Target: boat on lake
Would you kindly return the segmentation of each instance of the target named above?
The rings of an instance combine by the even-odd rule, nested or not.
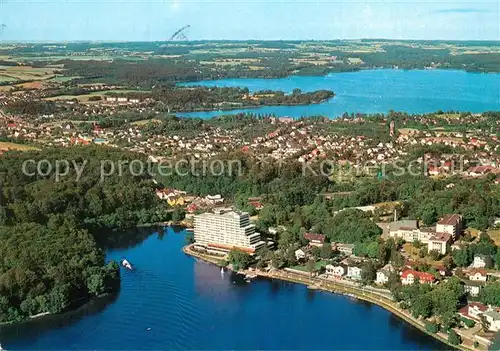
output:
[[[130,270],[132,270],[133,269],[131,264],[128,260],[124,259],[121,262],[122,266]]]

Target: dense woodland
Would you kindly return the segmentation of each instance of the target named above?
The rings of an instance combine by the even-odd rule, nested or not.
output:
[[[0,161],[0,259],[0,322],[17,321],[39,313],[59,312],[73,305],[83,303],[93,296],[116,290],[119,285],[119,273],[117,263],[105,264],[104,253],[95,241],[105,241],[112,231],[129,228],[141,223],[150,223],[168,219],[171,215],[164,206],[160,206],[154,191],[154,185],[147,174],[133,177],[125,166],[120,177],[118,171],[101,181],[101,160],[106,162],[105,172],[110,173],[109,162],[114,162],[137,159],[137,155],[113,149],[90,147],[77,147],[66,149],[46,150],[38,152],[11,152],[3,155]],[[23,173],[23,162],[30,160],[48,160],[40,166],[40,172],[48,176],[35,175],[30,176]],[[54,170],[56,160],[68,160],[70,165],[67,175],[56,181]],[[36,173],[35,165],[30,163],[26,169],[30,173]],[[79,179],[74,164],[82,171]],[[62,165],[59,171],[66,173]],[[49,174],[49,164],[53,166]]]

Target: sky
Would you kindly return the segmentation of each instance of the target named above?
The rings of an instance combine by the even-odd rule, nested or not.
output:
[[[443,1],[419,0],[379,1],[301,0],[157,0],[0,0],[0,24],[1,40],[6,41],[165,41],[178,29],[189,24],[186,36],[191,40],[211,39],[222,40],[242,40],[247,39],[270,40],[288,39],[305,40],[351,39],[366,38],[464,40],[500,40],[500,2],[492,0],[483,1],[447,0]]]

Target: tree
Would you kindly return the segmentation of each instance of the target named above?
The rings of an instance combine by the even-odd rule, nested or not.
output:
[[[448,256],[443,259],[443,266],[447,272],[451,272],[451,271],[454,267],[454,263],[452,258]]]
[[[185,218],[185,211],[182,209],[177,207],[173,209],[172,216],[172,221],[177,223],[178,222],[179,222]]]
[[[362,284],[368,285],[372,283],[376,278],[376,269],[372,261],[367,261],[363,264],[362,268],[361,273]]]
[[[483,287],[480,294],[480,301],[485,304],[487,305],[500,306],[500,281],[493,281],[495,282],[490,282]]]
[[[439,328],[438,324],[432,322],[426,321],[425,322],[425,328],[427,332],[433,333],[433,334],[438,332]]]
[[[94,274],[88,279],[87,284],[87,288],[90,294],[97,296],[101,294],[105,291],[106,287],[105,285],[104,278],[101,274]]]
[[[391,261],[392,265],[396,268],[401,268],[405,264],[405,260],[403,256],[400,252],[394,251],[392,255],[391,256]]]
[[[467,267],[472,262],[470,253],[469,252],[468,247],[464,247],[458,250],[454,250],[452,253],[453,262],[454,262],[456,266],[461,267]]]
[[[320,256],[325,259],[329,259],[333,257],[333,253],[332,248],[330,243],[324,243],[321,248]]]
[[[311,250],[311,254],[315,259],[319,259],[321,257],[322,251],[319,247],[314,246]]]
[[[490,324],[486,317],[484,315],[480,315],[480,320],[482,329],[485,331],[489,330],[490,326]]]
[[[315,260],[311,259],[306,263],[306,269],[310,274],[310,276],[312,276],[316,269],[316,264]]]
[[[448,334],[448,340],[451,344],[455,345],[459,345],[461,342],[461,338],[452,328]]]
[[[232,264],[234,269],[237,271],[248,268],[251,262],[251,256],[245,252],[237,249],[231,249],[228,255],[228,261]]]
[[[441,256],[440,252],[437,250],[432,250],[429,252],[429,256],[435,261],[439,260],[439,259]]]
[[[431,297],[427,294],[419,296],[418,296],[412,304],[411,307],[412,315],[417,318],[421,316],[424,318],[429,318],[432,314],[432,302]]]

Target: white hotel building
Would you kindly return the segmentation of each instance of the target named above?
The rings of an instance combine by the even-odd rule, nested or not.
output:
[[[258,249],[265,246],[265,242],[260,240],[260,233],[255,232],[255,226],[250,223],[250,218],[248,213],[232,211],[217,210],[213,213],[204,213],[194,217],[194,231],[195,247],[207,250],[207,252],[219,254],[227,252],[234,248],[250,253],[254,253]]]

